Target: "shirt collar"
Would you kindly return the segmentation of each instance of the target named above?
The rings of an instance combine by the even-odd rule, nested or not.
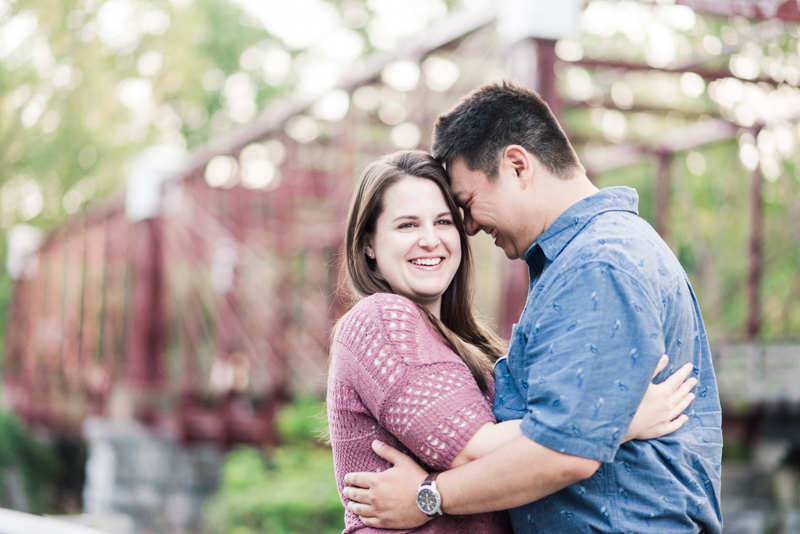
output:
[[[638,215],[638,196],[635,189],[620,186],[602,189],[596,193],[572,205],[551,224],[528,249],[525,255],[525,259],[531,269],[537,271],[541,270],[545,260],[553,261],[573,238],[577,235],[591,219],[600,214],[611,211],[626,211]]]

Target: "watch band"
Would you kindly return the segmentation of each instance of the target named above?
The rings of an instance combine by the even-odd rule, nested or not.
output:
[[[445,515],[441,508],[442,504],[442,499],[437,487],[436,480],[440,472],[431,472],[420,485],[417,492],[417,504],[421,511],[430,516]]]
[[[431,483],[433,483],[440,473],[441,472],[431,472],[433,473],[429,473],[425,480],[423,481],[422,485],[428,485]]]

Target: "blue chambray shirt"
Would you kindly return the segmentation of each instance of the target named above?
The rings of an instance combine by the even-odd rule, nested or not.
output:
[[[496,394],[494,411],[498,421],[522,418],[522,433],[550,449],[603,462],[595,474],[548,497],[510,511],[515,533],[605,532],[671,534],[720,533],[723,525],[720,510],[721,413],[711,356],[701,315],[687,276],[675,256],[648,223],[638,217],[638,196],[633,188],[615,187],[602,190],[568,208],[525,253],[531,279],[527,302],[518,325],[514,326],[508,357],[496,364]],[[656,440],[621,443],[663,353],[670,355],[669,366],[655,380],[661,381],[687,362],[693,363],[698,383],[687,423],[679,431]]]

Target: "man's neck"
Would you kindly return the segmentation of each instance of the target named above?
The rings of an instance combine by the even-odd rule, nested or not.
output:
[[[600,191],[588,178],[584,173],[578,173],[570,179],[561,179],[551,176],[544,181],[541,199],[546,199],[547,205],[543,207],[546,215],[542,232],[546,231],[565,211],[578,202]]]

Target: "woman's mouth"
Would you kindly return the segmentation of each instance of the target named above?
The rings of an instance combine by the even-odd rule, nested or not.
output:
[[[434,266],[438,265],[443,261],[443,257],[437,257],[435,258],[418,258],[410,260],[412,264],[424,266]]]

